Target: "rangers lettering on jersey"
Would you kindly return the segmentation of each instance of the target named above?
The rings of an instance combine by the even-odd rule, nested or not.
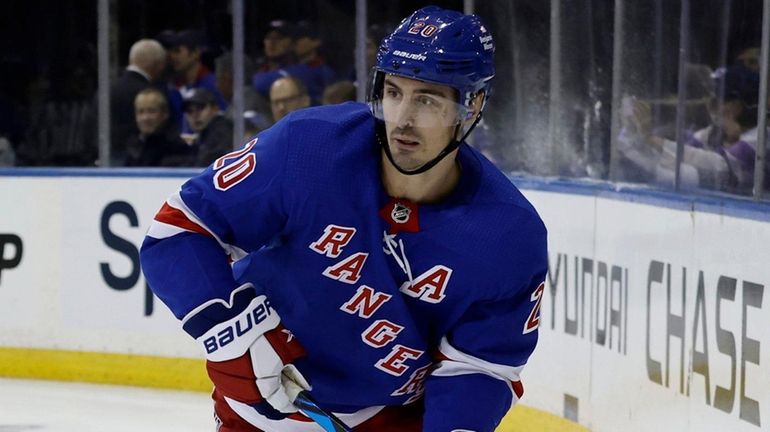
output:
[[[417,369],[412,373],[409,379],[403,386],[391,393],[391,396],[413,395],[403,404],[409,404],[419,399],[425,391],[424,382],[430,371],[430,369],[433,365],[429,364],[429,365],[424,366]]]
[[[413,284],[406,282],[401,290],[412,297],[419,298],[431,303],[438,303],[445,297],[444,291],[453,270],[439,264],[418,277]],[[361,285],[350,299],[339,308],[344,312],[368,320],[393,296],[376,290],[366,285]],[[319,238],[309,246],[311,250],[331,258],[336,258],[342,253],[342,249],[349,244],[357,229],[333,224],[328,224]],[[327,277],[348,284],[355,284],[361,277],[368,253],[358,252],[327,268],[321,273]],[[361,333],[361,341],[374,348],[383,348],[395,340],[405,327],[384,318],[375,321]],[[405,362],[409,360],[417,360],[424,352],[398,344],[391,351],[387,356],[379,360],[374,366],[380,370],[394,376],[400,376],[410,368]],[[407,223],[415,205],[411,203],[404,205],[393,200],[380,210],[380,216],[390,216],[391,223]],[[383,210],[392,207],[392,212],[388,213]]]
[[[357,290],[355,295],[339,309],[351,314],[358,314],[359,317],[367,319],[371,317],[383,304],[389,300],[392,296],[386,293],[376,292],[371,288],[365,285],[361,285]]]
[[[330,258],[336,258],[342,253],[342,249],[351,241],[356,232],[355,228],[339,226],[330,224],[325,228],[324,233],[318,240],[310,244],[310,249],[318,253],[323,254]]]
[[[440,303],[445,297],[444,292],[453,270],[443,265],[436,265],[416,278],[414,282],[406,282],[400,287],[400,291],[412,297],[419,298],[424,301],[431,303]]]
[[[368,253],[359,252],[349,257],[335,265],[327,267],[323,274],[325,276],[349,284],[354,284],[359,280],[361,272],[368,256]]]
[[[377,362],[375,366],[379,369],[389,374],[396,376],[401,376],[409,367],[403,364],[408,359],[417,360],[424,352],[398,344],[391,349],[391,352],[388,356]]]
[[[383,320],[382,319],[374,322],[362,335],[362,340],[369,345],[376,348],[380,348],[385,346],[396,338],[397,335],[402,331],[404,327],[393,323],[387,320]]]

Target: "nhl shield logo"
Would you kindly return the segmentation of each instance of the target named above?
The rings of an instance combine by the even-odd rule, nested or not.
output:
[[[394,222],[401,224],[408,223],[411,213],[411,209],[398,202],[396,202],[392,211],[391,212],[391,217]]]
[[[415,233],[420,231],[419,220],[419,210],[417,205],[405,199],[401,198],[397,199],[391,198],[388,202],[381,207],[378,212],[379,216],[387,222],[388,226],[388,232],[391,234],[396,234],[400,232],[408,232]]]

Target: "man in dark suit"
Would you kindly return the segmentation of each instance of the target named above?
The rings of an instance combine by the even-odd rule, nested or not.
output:
[[[139,133],[135,122],[134,103],[136,97],[139,92],[149,87],[161,77],[166,65],[166,51],[159,42],[151,39],[141,39],[133,44],[129,53],[129,64],[122,75],[112,83],[110,91],[111,107],[111,165],[121,165],[125,157],[125,142],[128,137]]]

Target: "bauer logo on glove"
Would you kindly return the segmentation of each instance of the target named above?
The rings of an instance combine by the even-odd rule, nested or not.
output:
[[[215,299],[205,303],[191,311],[183,320],[183,328],[201,344],[206,353],[208,375],[225,398],[246,404],[268,418],[279,419],[297,411],[289,394],[295,395],[302,390],[308,390],[312,387],[291,363],[296,359],[307,355],[298,340],[280,324],[280,316],[271,307],[266,295],[258,295],[253,285],[245,284],[235,289],[231,294],[230,301]]]
[[[258,337],[277,326],[280,321],[279,317],[272,309],[269,301],[264,295],[256,296],[252,285],[244,285],[233,291],[229,304],[220,299],[215,299],[202,305],[190,312],[183,322],[183,328],[203,346],[209,360],[216,361],[226,360],[245,353]],[[227,346],[226,352],[219,351]]]

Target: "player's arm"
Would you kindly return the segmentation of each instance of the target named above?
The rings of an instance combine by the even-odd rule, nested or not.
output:
[[[203,303],[216,298],[227,300],[237,285],[233,277],[230,263],[259,248],[284,229],[286,218],[281,194],[283,189],[281,172],[286,155],[270,142],[277,142],[280,137],[275,134],[266,134],[258,140],[253,140],[240,150],[221,157],[203,172],[184,183],[181,188],[170,196],[155,216],[140,251],[142,269],[152,290],[171,310],[179,320]]]
[[[457,430],[483,432],[493,432],[502,418],[523,395],[523,386],[520,379],[520,374],[537,343],[540,302],[543,292],[547,268],[545,232],[528,251],[528,255],[516,262],[529,268],[523,278],[511,282],[517,284],[511,296],[480,301],[472,305],[440,343],[438,364],[426,380],[425,400],[424,431],[448,431]]]
[[[150,287],[183,323],[184,330],[199,342],[206,356],[209,376],[220,391],[228,398],[250,405],[266,416],[280,418],[296,410],[286,396],[285,384],[281,382],[282,371],[291,374],[306,389],[308,385],[290,363],[304,353],[298,342],[280,324],[280,318],[261,287],[248,284],[238,285],[234,279],[230,262],[258,249],[284,230],[287,218],[285,208],[284,168],[288,143],[283,136],[282,127],[278,127],[266,132],[240,150],[221,157],[200,175],[191,179],[169,198],[155,217],[140,252],[142,268]]]

